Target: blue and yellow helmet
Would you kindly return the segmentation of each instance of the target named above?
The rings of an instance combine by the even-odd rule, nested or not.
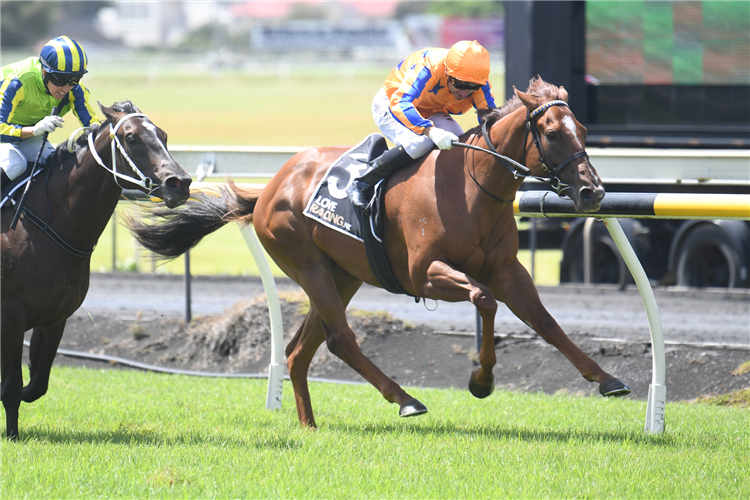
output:
[[[80,75],[87,73],[87,57],[85,52],[79,43],[66,36],[61,36],[51,40],[42,48],[40,56],[40,61],[44,69],[49,73],[55,74]]]

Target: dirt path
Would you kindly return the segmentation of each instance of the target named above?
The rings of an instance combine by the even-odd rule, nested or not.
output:
[[[194,308],[194,320],[189,326],[184,323],[184,297],[174,304],[183,289],[180,279],[107,275],[94,277],[86,304],[69,320],[61,348],[110,355],[166,367],[214,372],[265,373],[271,358],[267,307],[258,283],[245,279],[215,280],[198,279],[193,285],[194,298],[201,306]],[[404,386],[465,388],[476,358],[473,308],[450,315],[452,308],[440,303],[441,317],[427,321],[413,318],[425,313],[424,307],[369,287],[362,290],[360,301],[376,310],[389,310],[391,315],[350,309],[350,321],[364,352],[387,374]],[[750,295],[740,293],[663,291],[657,294],[666,338],[667,386],[669,401],[693,399],[702,395],[730,392],[750,386],[750,374],[732,375],[732,371],[750,359]],[[559,305],[562,301],[578,303],[578,311],[566,310],[558,320],[574,342],[609,372],[626,382],[633,391],[631,398],[646,399],[651,378],[652,360],[647,322],[637,292],[608,289],[592,291],[578,288],[540,290],[544,302]],[[516,319],[499,314],[496,324],[496,346],[499,363],[494,371],[497,386],[515,390],[587,394],[597,392],[596,384],[587,383],[557,350],[550,346]],[[363,381],[354,371],[321,347],[311,368],[310,377]],[[288,340],[302,320],[300,303],[283,301],[284,332]],[[56,365],[116,366],[58,355]],[[278,287],[282,296],[298,300],[301,296],[293,283],[281,280]],[[213,308],[222,308],[218,314],[204,312]],[[118,299],[107,302],[112,292]],[[718,347],[718,341],[731,346]]]

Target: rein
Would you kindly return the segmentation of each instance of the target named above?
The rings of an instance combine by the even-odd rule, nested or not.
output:
[[[585,150],[576,153],[561,163],[555,166],[544,150],[536,126],[532,126],[532,121],[542,114],[551,107],[558,105],[568,107],[567,102],[560,100],[555,100],[544,104],[531,112],[527,111],[526,126],[527,131],[524,137],[524,144],[523,151],[526,152],[528,135],[531,134],[539,156],[539,160],[543,170],[550,173],[550,177],[546,178],[532,175],[527,167],[498,152],[490,140],[486,120],[482,124],[481,129],[484,140],[487,145],[487,149],[475,145],[454,141],[453,145],[483,152],[495,157],[513,174],[514,179],[523,178],[532,178],[550,185],[557,194],[562,197],[565,191],[570,189],[570,185],[563,183],[559,177],[559,173],[563,168],[576,159],[589,156]],[[470,169],[468,174],[480,189],[494,199],[503,203],[511,203],[515,200],[503,200],[491,193],[478,182]]]

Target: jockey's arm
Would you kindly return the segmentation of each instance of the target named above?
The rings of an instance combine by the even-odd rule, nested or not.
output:
[[[417,66],[407,73],[396,90],[391,97],[390,102],[390,108],[395,117],[405,126],[420,135],[426,134],[425,128],[433,126],[433,123],[421,115],[414,105],[414,101],[417,101],[425,90],[427,81],[431,79],[431,75],[428,68],[421,66]]]
[[[87,127],[96,124],[100,124],[100,121],[93,108],[90,103],[90,94],[88,90],[83,84],[79,84],[70,91],[69,95],[71,104],[71,108],[74,114],[78,119],[82,126]]]
[[[476,110],[485,109],[497,108],[494,97],[491,91],[491,85],[489,81],[478,90],[472,94],[472,102]],[[481,124],[481,120],[477,114],[478,120]]]
[[[0,83],[0,142],[15,142],[30,137],[33,132],[33,127],[22,127],[10,122],[10,117],[12,117],[19,102],[24,99],[25,93],[23,86],[19,80],[15,78],[5,78]]]

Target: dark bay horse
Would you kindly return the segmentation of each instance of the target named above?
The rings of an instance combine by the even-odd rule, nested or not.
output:
[[[7,202],[2,209],[2,318],[1,323],[2,401],[6,414],[6,435],[12,439],[18,438],[19,403],[35,401],[46,393],[51,369],[67,320],[81,305],[89,288],[90,254],[115,210],[123,188],[138,189],[163,200],[167,207],[178,207],[188,199],[191,178],[169,154],[166,147],[167,134],[155,125],[130,102],[122,102],[111,107],[99,106],[107,119],[96,130],[88,131],[72,155],[60,146],[42,173],[34,179],[24,205],[25,209],[15,229],[9,229],[16,209]],[[30,346],[30,382],[23,388],[22,357],[24,333],[33,328]]]
[[[621,396],[630,392],[626,385],[600,368],[570,340],[542,304],[530,276],[517,259],[518,235],[511,202],[522,181],[492,153],[457,147],[447,151],[434,151],[416,164],[389,177],[385,189],[384,249],[397,282],[409,295],[453,302],[469,301],[476,306],[483,323],[483,338],[479,355],[480,368],[471,374],[469,388],[476,397],[487,397],[494,389],[493,367],[495,363],[494,322],[498,300],[503,302],[523,321],[566,356],[587,380],[597,382],[603,396]],[[312,148],[291,158],[263,189],[244,189],[231,183],[215,192],[194,195],[182,210],[151,212],[152,224],[129,220],[131,230],[144,246],[166,257],[181,255],[204,236],[231,221],[253,223],[260,241],[278,266],[306,291],[311,303],[308,315],[285,350],[301,425],[316,427],[307,382],[309,363],[322,343],[380,391],[386,401],[398,403],[401,416],[419,415],[428,409],[389,378],[363,354],[347,322],[345,308],[363,282],[379,286],[367,262],[364,244],[303,216],[303,210],[327,169],[347,148]],[[484,116],[486,136],[477,127],[460,137],[462,142],[492,150],[528,167],[531,175],[545,178],[572,199],[580,213],[597,211],[604,192],[600,181],[584,150],[586,131],[567,106],[567,91],[535,78],[527,93],[518,91],[506,105]]]

